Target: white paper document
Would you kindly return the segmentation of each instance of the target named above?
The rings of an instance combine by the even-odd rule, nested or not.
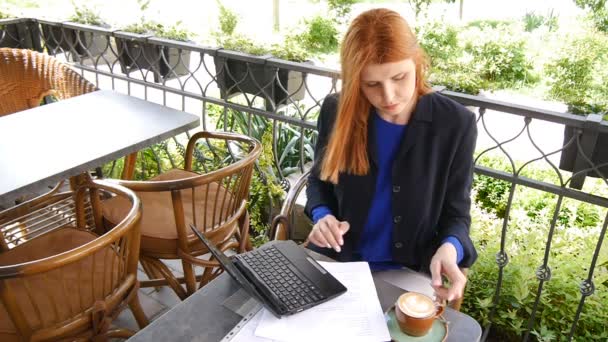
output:
[[[273,340],[261,337],[255,336],[255,331],[260,321],[265,310],[261,308],[261,310],[257,312],[249,322],[241,328],[241,329],[234,337],[230,339],[230,342],[276,342]]]
[[[347,288],[347,292],[327,302],[293,315],[278,319],[265,309],[262,309],[262,316],[255,331],[255,336],[278,341],[312,341],[316,342],[327,341],[355,341],[360,342],[375,341],[387,341],[391,339],[377,295],[373,280],[368,264],[364,262],[334,263],[318,262]]]

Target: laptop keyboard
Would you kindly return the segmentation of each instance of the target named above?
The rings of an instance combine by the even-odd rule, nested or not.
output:
[[[268,248],[260,249],[247,253],[239,255],[256,273],[289,311],[323,300],[325,298],[317,287],[304,277],[301,277],[296,274],[297,270],[293,266],[274,246]]]

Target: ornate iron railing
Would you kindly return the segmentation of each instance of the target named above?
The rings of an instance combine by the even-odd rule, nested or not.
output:
[[[263,140],[271,138],[274,163],[278,170],[278,178],[283,179],[291,172],[302,171],[310,165],[315,138],[316,120],[321,102],[326,95],[338,91],[340,87],[339,72],[305,63],[292,63],[267,56],[259,57],[188,42],[179,42],[123,32],[74,24],[22,18],[0,21],[0,45],[45,51],[71,63],[100,88],[112,89],[185,111],[201,115],[203,129],[235,130]],[[606,182],[608,159],[601,156],[608,134],[608,125],[599,114],[584,117],[447,91],[442,91],[445,95],[477,111],[479,135],[475,172],[477,176],[484,176],[508,182],[508,193],[496,257],[497,277],[491,310],[485,324],[482,340],[488,339],[501,295],[505,270],[510,265],[506,245],[508,239],[513,200],[516,189],[524,187],[555,195],[556,201],[544,246],[534,246],[544,251],[544,257],[537,270],[538,289],[522,335],[522,340],[528,340],[538,318],[538,309],[543,297],[543,289],[551,279],[551,248],[558,225],[558,214],[565,198],[595,205],[605,212],[608,207],[607,191],[595,192],[597,188],[582,190],[586,176],[594,176]],[[607,285],[594,283],[608,222],[608,215],[603,218],[584,278],[579,280],[580,295],[567,340],[575,337],[586,299],[599,291],[608,291]],[[554,172],[558,181],[553,182],[523,175],[532,163],[541,163]],[[545,129],[552,125],[569,134],[559,146],[548,149],[542,143],[552,138]],[[480,159],[497,152],[509,166],[503,169],[482,165]],[[165,150],[170,160],[172,151],[183,149],[183,139],[176,137],[156,147]],[[510,147],[521,139],[527,142],[526,153],[514,155]],[[492,128],[491,122],[500,116],[508,116],[507,124]],[[161,171],[158,150],[150,148],[154,161],[151,165]],[[113,176],[117,164],[103,170]],[[561,167],[573,172],[559,170],[557,156]],[[142,151],[139,156],[143,159],[146,152]]]

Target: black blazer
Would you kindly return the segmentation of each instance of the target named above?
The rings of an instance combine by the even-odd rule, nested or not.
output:
[[[392,195],[393,228],[392,259],[416,270],[428,272],[430,260],[443,239],[450,235],[457,236],[464,249],[464,257],[459,266],[470,267],[478,256],[469,235],[470,219],[470,193],[473,171],[473,156],[477,135],[475,116],[463,106],[437,93],[431,93],[421,97],[412,115],[392,169],[393,190]],[[319,179],[320,164],[335,120],[339,94],[331,94],[324,100],[318,121],[319,136],[315,150],[315,159],[311,174],[308,180],[306,212],[310,217],[312,209],[320,205],[329,207],[337,219],[349,222],[350,230],[345,234],[341,254],[326,248],[314,249],[341,261],[350,261],[363,229],[374,193],[377,170],[374,121],[368,120],[368,154],[371,170],[363,177],[341,172],[336,185]]]

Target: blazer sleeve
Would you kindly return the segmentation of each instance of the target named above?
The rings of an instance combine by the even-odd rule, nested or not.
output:
[[[475,261],[477,257],[477,253],[469,235],[471,220],[470,212],[471,202],[471,189],[474,167],[473,155],[477,137],[477,128],[474,114],[463,108],[466,113],[465,117],[468,119],[463,126],[464,133],[462,135],[455,154],[448,178],[447,191],[441,215],[439,221],[439,242],[451,235],[457,237],[463,246],[464,254],[463,260],[458,264],[462,267],[470,267]]]
[[[315,153],[313,165],[309,176],[306,190],[307,198],[307,202],[305,208],[305,213],[312,219],[312,209],[322,205],[328,207],[334,215],[338,212],[337,207],[337,201],[335,197],[332,183],[324,181],[319,178],[321,165],[333,126],[336,114],[338,101],[338,94],[331,94],[326,97],[322,105],[317,123],[318,137],[315,149]]]

